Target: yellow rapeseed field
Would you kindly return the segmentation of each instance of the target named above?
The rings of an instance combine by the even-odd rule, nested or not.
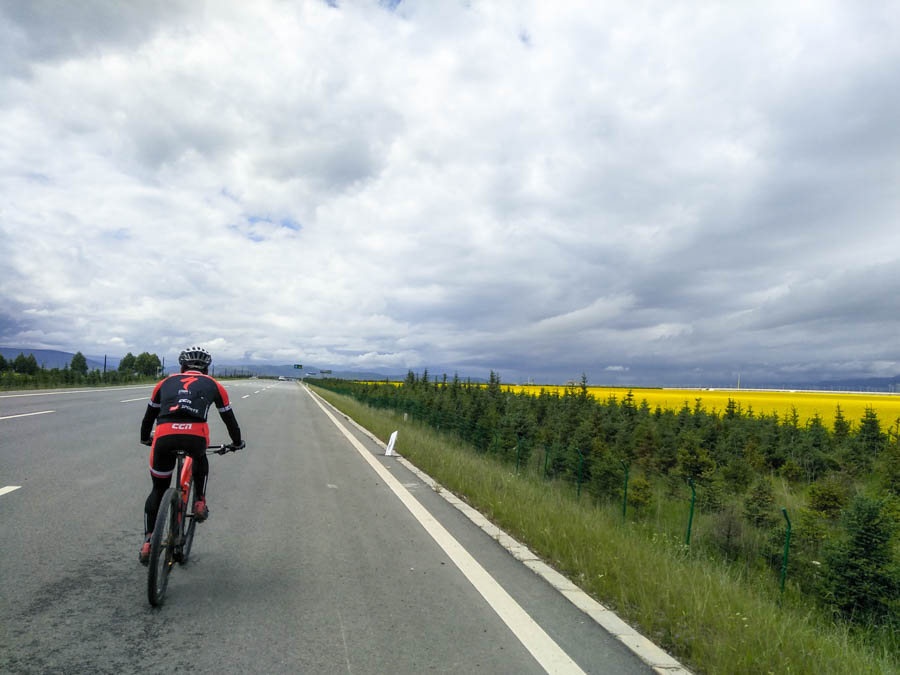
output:
[[[658,405],[663,409],[679,410],[687,403],[693,409],[697,398],[705,411],[724,411],[730,399],[734,400],[744,413],[751,407],[755,415],[777,413],[781,419],[790,414],[793,406],[797,411],[800,426],[804,425],[817,413],[825,426],[831,429],[838,404],[846,420],[856,427],[867,407],[874,408],[884,430],[900,431],[900,394],[874,393],[786,391],[768,391],[741,389],[685,389],[588,387],[588,391],[596,400],[605,400],[611,395],[620,401],[631,391],[637,404],[645,399],[653,410]],[[536,396],[543,390],[562,393],[566,390],[564,386],[548,385],[511,385],[503,384],[503,391],[524,392]],[[399,387],[401,382],[391,382]]]
[[[790,413],[792,406],[796,408],[801,426],[817,413],[827,427],[831,428],[836,409],[839,404],[845,418],[856,426],[868,406],[874,408],[885,431],[888,427],[896,428],[900,419],[900,395],[864,393],[834,393],[787,391],[767,391],[715,389],[657,389],[588,387],[589,392],[598,400],[603,400],[613,395],[620,401],[631,390],[638,405],[644,398],[653,409],[658,405],[664,409],[678,410],[684,406],[685,400],[692,409],[698,397],[701,402],[701,407],[708,411],[716,410],[721,413],[726,407],[729,399],[735,400],[745,412],[750,406],[755,414],[777,412],[780,418]],[[530,385],[526,386],[504,385],[504,389],[537,395],[542,390],[563,392],[564,387]]]

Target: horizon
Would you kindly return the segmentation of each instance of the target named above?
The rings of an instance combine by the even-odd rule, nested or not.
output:
[[[697,391],[707,390],[742,391],[786,391],[836,393],[895,393],[900,381],[900,374],[888,377],[786,382],[779,384],[747,381],[730,383],[691,383],[687,384],[655,383],[612,383],[588,379],[587,386],[593,388],[634,389],[665,389]],[[487,382],[491,372],[500,377],[502,386],[544,386],[553,387],[580,386],[582,376],[555,381],[519,380],[502,380],[503,374],[498,371],[489,371],[485,374],[448,372],[426,366],[420,369],[409,369],[404,372],[392,372],[338,369],[325,366],[325,370],[336,370],[334,376],[376,376],[394,381],[403,381],[410,371],[420,378],[427,371],[431,381],[458,376],[461,381]],[[240,368],[274,369],[270,373],[296,379],[322,375],[318,366],[294,370],[293,364],[280,362],[234,362],[218,363],[214,361],[211,368],[229,369]],[[20,352],[26,355],[33,352],[47,351],[70,357],[77,353],[40,348],[14,347],[0,345],[0,350]],[[101,364],[103,356],[82,353],[89,363]],[[857,389],[834,389],[839,385],[856,383]],[[115,364],[125,356],[105,355]],[[176,368],[163,364],[164,372],[174,372]],[[884,389],[877,389],[875,382],[880,382]],[[108,369],[116,369],[111,364]]]

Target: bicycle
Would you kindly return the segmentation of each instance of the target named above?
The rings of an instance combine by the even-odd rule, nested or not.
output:
[[[162,497],[151,540],[147,590],[150,604],[155,607],[161,605],[164,601],[169,575],[175,563],[183,565],[188,561],[192,545],[196,521],[193,511],[194,489],[192,470],[192,458],[182,450],[176,452],[176,465],[174,474],[178,479],[175,487],[168,488]],[[234,452],[238,449],[230,444],[208,446],[207,454],[224,454],[228,452]]]

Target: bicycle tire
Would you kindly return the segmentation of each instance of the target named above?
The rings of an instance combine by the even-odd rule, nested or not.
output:
[[[194,487],[193,479],[191,478],[186,494],[185,508],[184,512],[186,520],[184,527],[184,541],[181,556],[179,563],[182,565],[187,564],[190,553],[196,525],[196,521],[193,514],[193,504],[195,500]]]
[[[148,598],[151,606],[161,606],[164,601],[169,575],[174,564],[175,540],[178,530],[177,517],[178,513],[177,497],[179,492],[174,488],[169,488],[165,492],[161,501],[151,541],[151,548],[148,573]]]

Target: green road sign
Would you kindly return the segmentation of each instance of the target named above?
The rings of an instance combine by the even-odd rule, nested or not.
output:
[[[302,369],[302,364],[294,364],[293,367],[295,369]]]

